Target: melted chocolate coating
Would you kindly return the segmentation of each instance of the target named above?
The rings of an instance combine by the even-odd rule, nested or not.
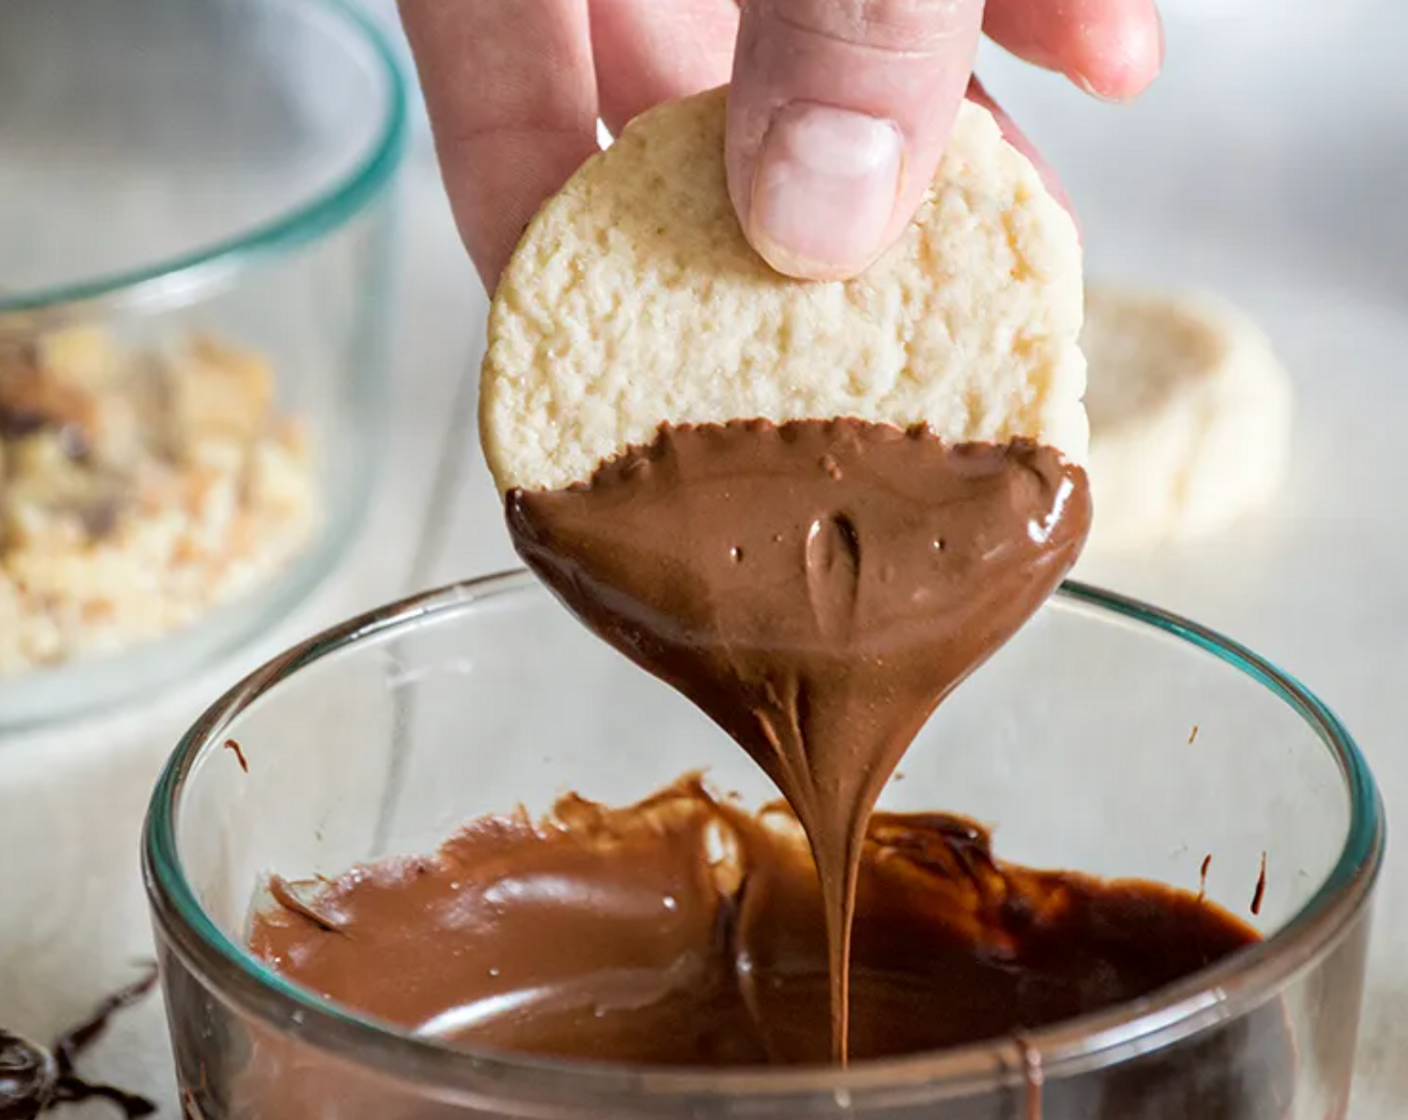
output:
[[[1054,450],[1028,442],[950,446],[925,430],[842,419],[774,424],[762,420],[661,428],[655,440],[601,465],[588,484],[550,492],[513,491],[506,497],[509,528],[521,557],[581,620],[612,645],[694,701],[764,768],[797,814],[816,856],[829,936],[833,1057],[846,1061],[849,940],[861,838],[875,800],[913,738],[941,700],[1017,631],[1071,568],[1088,533],[1091,507],[1085,474]]]

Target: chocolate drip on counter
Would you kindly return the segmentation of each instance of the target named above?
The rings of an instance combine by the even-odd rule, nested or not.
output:
[[[829,964],[819,886],[805,838],[785,807],[752,816],[716,801],[691,778],[637,806],[615,811],[569,796],[547,822],[495,817],[474,822],[431,856],[377,864],[305,886],[322,921],[270,899],[254,916],[250,948],[289,978],[371,1016],[456,1043],[547,1056],[689,1066],[824,1063],[831,1053],[827,1013]],[[1003,864],[994,859],[988,834],[972,821],[940,814],[877,814],[861,849],[852,962],[852,1054],[859,1059],[900,1055],[1012,1035],[1141,997],[1258,940],[1252,928],[1194,894],[1140,881],[1112,882]],[[1214,1108],[1199,1120],[1233,1115]]]
[[[77,1073],[77,1059],[104,1034],[113,1016],[139,1002],[157,983],[157,971],[154,966],[144,977],[103,1000],[87,1019],[65,1033],[47,1048],[0,1028],[0,1120],[32,1120],[50,1110],[91,1100],[106,1100],[128,1120],[155,1114],[157,1106],[145,1097],[108,1085],[89,1081]]]
[[[942,698],[1009,638],[1046,598],[1073,564],[1088,532],[1090,505],[1085,475],[1054,450],[1031,443],[947,445],[928,432],[843,419],[773,424],[763,421],[661,428],[655,441],[603,464],[588,483],[556,492],[509,492],[506,517],[519,554],[576,615],[611,644],[698,704],[766,770],[795,811],[810,842],[820,879],[829,945],[833,1057],[846,1061],[850,929],[862,835],[877,796],[911,741]]]

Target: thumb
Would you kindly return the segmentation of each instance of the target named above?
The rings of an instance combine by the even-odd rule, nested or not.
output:
[[[730,194],[748,240],[775,269],[788,275],[816,279],[842,279],[862,271],[896,239],[914,212],[938,164],[971,73],[982,20],[983,0],[744,0],[728,110],[727,163]]]

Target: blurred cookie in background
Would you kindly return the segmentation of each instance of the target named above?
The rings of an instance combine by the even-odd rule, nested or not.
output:
[[[1194,538],[1227,528],[1242,515],[1264,504],[1277,490],[1285,470],[1293,409],[1292,385],[1265,334],[1245,314],[1222,299],[1203,292],[1163,292],[1092,283],[1087,289],[1086,317],[1081,340],[1090,368],[1086,402],[1091,428],[1090,470],[1095,512],[1090,551],[1126,552],[1167,542]]]

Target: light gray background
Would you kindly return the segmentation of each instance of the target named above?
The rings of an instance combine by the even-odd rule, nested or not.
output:
[[[981,67],[987,80],[1063,173],[1082,218],[1092,277],[1214,286],[1251,310],[1269,329],[1299,388],[1297,449],[1287,485],[1273,507],[1214,540],[1116,562],[1090,560],[1081,573],[1223,628],[1292,670],[1329,701],[1359,738],[1378,774],[1392,821],[1408,812],[1408,756],[1400,750],[1408,698],[1398,679],[1408,664],[1408,533],[1400,507],[1408,336],[1408,75],[1408,11],[1399,0],[1177,0],[1167,6],[1169,57],[1165,77],[1136,108],[1100,106],[989,51]],[[406,177],[397,410],[387,476],[355,557],[308,607],[259,647],[209,671],[179,694],[97,721],[0,742],[0,850],[22,845],[28,858],[0,862],[0,1020],[43,1037],[74,1018],[103,991],[127,979],[149,943],[136,863],[137,831],[152,777],[182,724],[240,670],[326,621],[420,587],[508,566],[512,559],[473,436],[473,381],[482,342],[483,297],[455,238],[422,133]],[[1398,1120],[1408,1097],[1408,874],[1392,853],[1380,900],[1353,1115],[1356,1120]],[[123,1021],[86,1068],[173,1101],[160,1012],[155,1001]]]

